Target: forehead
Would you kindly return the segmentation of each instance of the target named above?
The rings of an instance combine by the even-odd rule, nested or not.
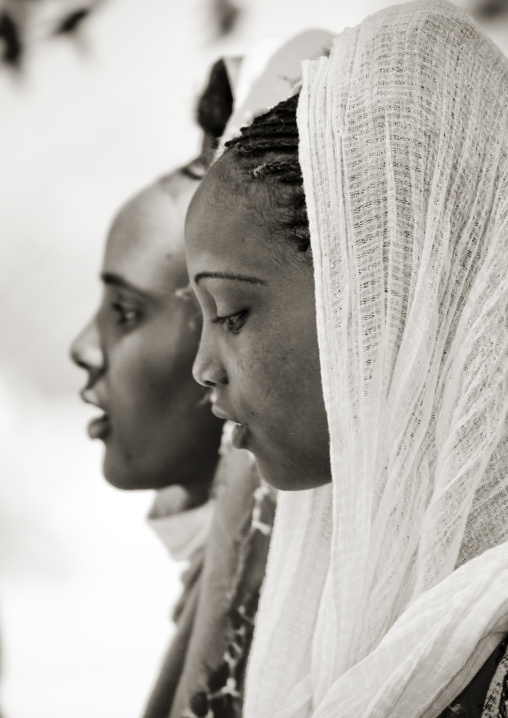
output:
[[[205,271],[265,271],[276,270],[284,260],[285,255],[293,253],[291,247],[286,253],[282,238],[271,236],[264,215],[271,210],[265,186],[222,172],[221,161],[213,166],[203,180],[190,205],[186,220],[185,239],[190,274]]]
[[[175,198],[155,184],[132,199],[120,210],[113,223],[107,241],[102,271],[119,275],[140,288],[164,291],[175,281],[179,281],[185,269],[184,240],[184,226],[185,212],[190,196],[185,203],[181,197]]]

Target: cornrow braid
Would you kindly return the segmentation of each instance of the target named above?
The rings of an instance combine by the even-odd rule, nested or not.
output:
[[[271,229],[284,233],[300,252],[307,252],[310,247],[310,235],[301,168],[298,157],[299,139],[296,114],[299,96],[294,95],[265,113],[255,118],[250,125],[241,129],[241,134],[225,143],[226,153],[234,152],[234,161],[248,181],[265,182],[274,190],[272,195],[277,211],[275,218],[271,217],[269,223]]]

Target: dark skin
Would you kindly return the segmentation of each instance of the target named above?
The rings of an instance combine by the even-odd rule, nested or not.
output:
[[[101,439],[105,444],[104,473],[110,484],[123,489],[155,489],[174,484],[183,485],[188,495],[188,505],[197,505],[206,499],[217,461],[222,423],[212,416],[204,398],[205,391],[194,383],[191,370],[198,346],[200,325],[199,308],[191,294],[179,296],[188,283],[183,241],[184,215],[197,183],[176,172],[171,181],[166,180],[164,188],[156,184],[139,194],[120,211],[113,224],[108,238],[101,275],[104,287],[102,302],[96,314],[73,342],[71,353],[74,361],[88,372],[88,382],[81,395],[85,401],[99,407],[106,413],[90,424],[90,437]]]
[[[241,183],[227,153],[208,173],[191,203],[186,222],[186,244],[189,275],[203,313],[203,327],[200,346],[194,365],[194,377],[203,385],[213,389],[213,410],[219,417],[231,419],[240,425],[235,432],[234,441],[238,447],[249,449],[255,456],[260,473],[266,481],[276,488],[286,490],[309,489],[331,481],[328,427],[322,392],[316,326],[313,269],[309,258],[279,237],[273,236],[263,218],[263,206],[270,207],[269,196],[263,185],[253,185],[248,198],[240,192]]]

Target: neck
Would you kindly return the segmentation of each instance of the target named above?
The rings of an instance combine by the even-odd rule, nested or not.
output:
[[[192,509],[205,503],[210,498],[210,492],[218,460],[218,455],[217,460],[213,465],[208,464],[204,465],[200,462],[188,467],[187,471],[175,473],[169,476],[170,482],[166,485],[176,485],[180,486],[185,495],[184,503],[186,509]]]

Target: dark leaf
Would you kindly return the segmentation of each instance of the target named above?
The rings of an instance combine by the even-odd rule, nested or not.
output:
[[[90,8],[82,8],[72,13],[63,19],[55,31],[55,35],[73,34],[79,29],[85,19],[89,17],[90,13]]]
[[[2,40],[4,45],[2,58],[5,63],[14,67],[20,67],[22,56],[22,46],[18,29],[13,20],[8,13],[4,11],[0,15],[0,40]]]
[[[240,15],[240,8],[231,0],[213,0],[213,11],[216,22],[216,33],[219,38],[225,37],[233,32],[235,28]]]
[[[508,0],[483,0],[478,6],[476,12],[477,17],[484,18],[495,18],[508,13]]]

